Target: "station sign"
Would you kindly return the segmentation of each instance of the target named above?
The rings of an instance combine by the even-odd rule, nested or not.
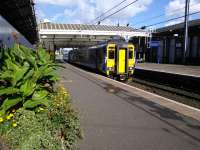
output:
[[[149,47],[159,47],[160,45],[160,41],[150,41],[149,43]]]
[[[128,42],[129,40],[129,36],[127,34],[125,37],[125,41]]]

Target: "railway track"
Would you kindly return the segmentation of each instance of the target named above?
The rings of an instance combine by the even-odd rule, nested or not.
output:
[[[179,75],[174,76],[174,75],[165,74],[156,72],[152,72],[152,70],[150,74],[148,71],[143,71],[137,70],[134,77],[132,81],[128,81],[127,84],[150,92],[155,93],[164,97],[169,98],[182,103],[189,105],[193,107],[200,108],[200,88],[197,90],[200,85],[199,83],[200,79],[195,78],[191,77],[186,77]],[[195,81],[192,84],[191,81]],[[191,87],[190,84],[187,83],[191,83]]]

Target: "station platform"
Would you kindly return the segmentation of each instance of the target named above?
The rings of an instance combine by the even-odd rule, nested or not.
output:
[[[196,77],[200,77],[200,66],[190,66],[180,65],[168,64],[164,64],[148,63],[137,63],[136,65],[136,69],[140,69],[153,71],[160,72],[175,74],[187,76]]]
[[[62,77],[61,83],[70,91],[73,103],[79,112],[84,135],[84,139],[80,141],[76,149],[85,150],[165,150],[199,150],[200,144],[200,110],[184,105],[162,97],[113,80],[107,78],[103,76],[88,72],[65,63],[65,69],[61,69],[60,73]]]

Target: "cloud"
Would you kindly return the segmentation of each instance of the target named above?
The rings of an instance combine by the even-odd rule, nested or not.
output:
[[[44,12],[39,8],[36,8],[36,17],[38,21],[44,20],[44,19],[46,16]]]
[[[51,17],[54,19],[49,19],[56,22],[57,21],[62,17],[62,21],[64,18],[67,23],[72,23],[76,22],[83,23],[95,23],[99,20],[93,21],[96,17],[97,17],[117,4],[118,4],[123,0],[36,0],[36,3],[41,4],[47,4],[65,7],[65,10],[59,14],[55,14],[55,16]],[[119,20],[120,24],[125,24],[129,22],[129,20],[139,13],[140,13],[147,10],[149,5],[154,1],[152,0],[139,0],[139,1],[128,7],[122,11],[103,21],[103,24],[116,24]],[[134,1],[132,0],[127,0],[127,1],[118,7],[117,7],[108,13],[101,17],[101,19],[113,13],[117,10],[127,5],[132,2]]]
[[[46,18],[42,21],[46,22],[50,22],[52,21]]]
[[[58,13],[54,15],[50,20],[54,22],[58,20],[59,18],[63,17],[63,14],[62,13]]]
[[[183,16],[185,12],[185,0],[171,0],[168,4],[165,9],[165,12],[166,18],[172,18],[176,17]],[[200,10],[200,0],[190,0],[190,13],[195,12]],[[184,18],[181,18],[179,19],[170,22],[164,25],[168,26],[166,25],[171,25],[179,23],[184,21]]]
[[[66,5],[64,6],[72,5],[76,4],[78,1],[82,1],[80,0],[36,0],[37,3],[49,4],[56,5],[62,5],[60,6]]]
[[[141,0],[131,5],[118,13],[111,18],[117,18],[121,17],[122,18],[126,18],[124,19],[132,17],[139,13],[144,11],[147,10],[148,6],[152,3],[152,0]],[[97,0],[97,11],[98,9],[100,13],[102,13],[111,8],[115,5],[120,3],[122,1],[120,0]],[[118,7],[116,8],[118,9],[112,9],[114,10],[109,13],[111,14],[117,10],[131,3],[132,2],[134,1],[132,0],[128,0],[122,5]]]

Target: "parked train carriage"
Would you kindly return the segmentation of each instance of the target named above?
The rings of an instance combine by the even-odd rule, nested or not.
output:
[[[75,50],[69,53],[69,61],[76,64],[84,66],[89,68],[96,69],[100,72],[110,77],[117,77],[121,80],[125,80],[129,77],[133,75],[134,71],[135,60],[134,55],[134,46],[131,44],[126,43],[122,42],[124,43],[110,43],[93,47],[89,48]]]

